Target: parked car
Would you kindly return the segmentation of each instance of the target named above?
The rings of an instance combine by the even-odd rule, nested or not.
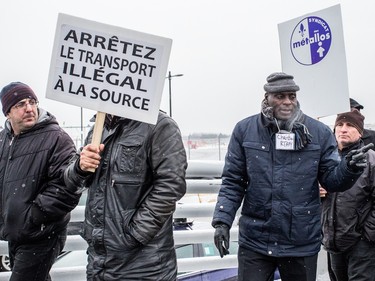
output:
[[[178,259],[200,257],[217,256],[220,254],[213,243],[186,243],[188,244],[176,245],[176,254]],[[52,268],[59,268],[71,266],[85,266],[87,262],[87,255],[85,250],[79,250],[75,251],[68,251],[61,254],[58,258]],[[185,219],[175,219],[173,224],[174,228],[174,231],[188,231],[193,230],[195,224],[191,221],[189,222]],[[238,248],[238,243],[231,243],[230,253],[236,253]]]
[[[208,270],[183,273],[180,272],[178,278],[179,281],[229,281],[233,281],[237,280],[237,268],[225,268],[227,269]],[[188,243],[176,245],[176,255],[178,259],[215,256],[219,256],[219,252],[213,243]],[[86,266],[87,262],[87,256],[86,251],[82,250],[76,251],[69,251],[60,255],[52,268],[62,268],[72,266]],[[174,219],[174,231],[189,231],[196,229],[196,225],[200,228],[207,228],[207,223],[204,227],[200,223],[195,225],[193,221],[189,221],[186,219]],[[234,242],[231,242],[229,250],[231,254],[236,254],[238,250],[238,244]],[[275,280],[278,280],[278,270],[275,274]]]
[[[11,270],[10,266],[10,262],[9,257],[8,255],[1,255],[0,258],[0,271],[9,271]]]
[[[82,230],[83,225],[83,221],[71,221],[68,223],[67,230],[67,235],[80,235]],[[82,192],[79,202],[77,206],[84,206],[86,205],[87,195],[87,189],[84,189]]]

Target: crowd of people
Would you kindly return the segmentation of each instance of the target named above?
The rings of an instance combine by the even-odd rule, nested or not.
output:
[[[187,159],[179,127],[171,117],[160,111],[155,125],[106,114],[100,145],[92,143],[93,128],[88,134],[84,145],[77,150],[72,140],[60,126],[53,115],[39,106],[38,98],[30,86],[20,82],[13,82],[1,89],[0,96],[3,112],[7,119],[0,135],[1,152],[0,165],[0,239],[8,242],[12,281],[32,280],[49,281],[51,267],[64,248],[70,212],[78,205],[81,190],[88,189],[82,236],[87,243],[87,281],[113,280],[177,281],[177,264],[172,225],[176,202],[185,195]],[[316,281],[318,254],[322,246],[327,252],[331,280],[375,280],[375,208],[374,204],[375,152],[371,149],[375,140],[375,132],[364,129],[364,116],[359,112],[364,107],[351,98],[350,103],[352,110],[337,115],[333,132],[328,126],[303,113],[296,93],[301,90],[292,75],[277,71],[267,77],[260,112],[238,122],[233,131],[225,159],[221,185],[213,215],[214,242],[222,258],[229,253],[230,234],[237,212],[241,207],[239,222],[238,280],[271,281],[277,269],[283,281]]]

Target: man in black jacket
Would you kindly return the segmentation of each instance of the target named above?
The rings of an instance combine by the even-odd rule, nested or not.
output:
[[[99,147],[91,143],[93,130],[89,132],[85,145],[64,174],[68,186],[77,186],[88,187],[83,237],[88,243],[88,255],[87,280],[104,281],[136,280],[149,281],[161,280],[166,281],[176,281],[177,265],[173,236],[172,221],[177,201],[184,195],[186,190],[185,173],[187,165],[186,155],[179,128],[173,119],[160,111],[155,125],[110,115],[106,115],[101,143]]]
[[[338,193],[328,193],[323,201],[323,213],[322,217],[323,241],[324,248],[328,251],[329,265],[331,272],[331,280],[348,281],[368,281],[375,280],[375,204],[374,200],[375,196],[375,152],[371,149],[367,154],[367,165],[360,178],[356,181],[351,189]],[[334,130],[341,157],[345,158],[354,150],[360,149],[364,145],[361,137],[363,133],[364,117],[356,110],[340,114],[336,118]]]
[[[38,106],[38,98],[29,86],[20,82],[13,82],[3,88],[0,94],[3,112],[6,117],[5,127],[0,134],[0,213],[0,239],[8,241],[10,264],[12,270],[11,281],[25,281],[34,280],[43,281],[50,280],[49,272],[53,263],[64,247],[66,236],[66,230],[70,217],[70,211],[77,205],[80,195],[76,193],[76,188],[67,188],[64,183],[63,172],[76,150],[72,139],[61,129],[53,115]]]
[[[375,131],[373,130],[367,129],[363,129],[362,139],[365,145],[369,144],[370,143],[374,143],[375,145]],[[361,109],[364,109],[364,106],[360,104],[355,100],[351,98],[350,99],[350,104],[351,110],[358,110],[360,113]]]

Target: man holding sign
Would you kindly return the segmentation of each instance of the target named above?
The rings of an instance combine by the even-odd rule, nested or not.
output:
[[[215,244],[222,256],[228,254],[229,240],[229,230],[235,218],[237,211],[243,203],[239,225],[238,276],[239,281],[249,280],[266,281],[273,277],[274,271],[278,267],[282,280],[316,281],[317,258],[321,243],[319,182],[332,192],[348,190],[363,172],[366,157],[364,151],[357,151],[347,159],[340,161],[336,141],[329,127],[302,113],[296,94],[299,89],[292,76],[279,71],[268,76],[264,87],[265,93],[261,113],[247,118],[239,122],[234,129],[228,149],[222,179],[223,179],[212,223],[216,230],[214,236]]]
[[[156,125],[107,114],[105,119],[101,145],[89,144],[82,148],[66,171],[65,179],[68,186],[76,186],[87,187],[88,191],[83,236],[88,243],[88,257],[87,280],[103,280],[107,281],[134,280],[152,281],[157,280],[169,281],[176,280],[177,272],[177,265],[173,239],[172,218],[176,203],[186,192],[185,171],[187,167],[186,155],[179,128],[175,122],[168,116],[160,111]],[[91,143],[93,131],[87,137],[86,143]]]

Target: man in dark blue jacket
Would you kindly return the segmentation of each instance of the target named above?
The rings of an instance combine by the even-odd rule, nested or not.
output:
[[[316,281],[317,258],[321,243],[319,182],[331,192],[348,190],[361,174],[364,166],[365,154],[360,150],[348,159],[340,160],[334,135],[328,126],[302,113],[296,94],[300,87],[294,83],[293,76],[279,71],[268,76],[264,87],[265,93],[261,113],[249,117],[239,122],[234,129],[228,148],[222,178],[222,184],[214,214],[212,224],[215,228],[215,243],[222,256],[228,253],[229,239],[229,230],[242,203],[241,215],[239,222],[238,281],[248,280],[263,281],[269,280],[278,266],[282,280]]]
[[[38,100],[33,90],[26,84],[19,82],[13,82],[4,87],[0,93],[3,112],[7,119],[4,129],[0,134],[0,239],[8,241],[9,248],[10,264],[13,271],[9,281],[25,281],[34,280],[43,281],[50,280],[49,271],[56,258],[61,252],[65,244],[67,227],[70,217],[70,212],[78,203],[80,195],[76,193],[77,187],[67,188],[64,183],[63,172],[76,151],[73,141],[65,131],[61,128],[53,115],[38,106]]]

